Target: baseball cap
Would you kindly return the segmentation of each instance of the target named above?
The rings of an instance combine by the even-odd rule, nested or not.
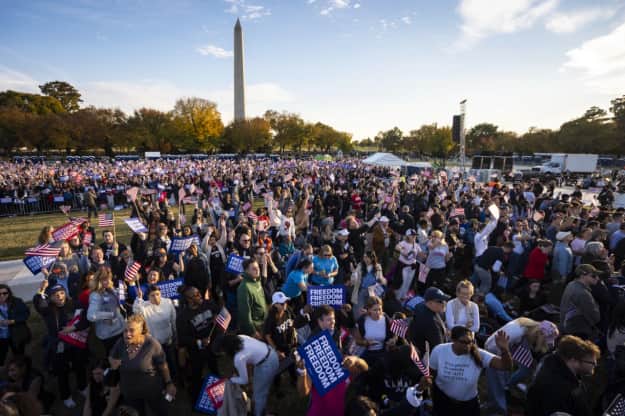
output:
[[[418,408],[421,405],[422,401],[419,396],[421,396],[421,394],[417,392],[418,385],[414,385],[416,386],[409,387],[406,391],[406,398],[407,402],[414,408]]]
[[[59,284],[57,284],[48,289],[48,295],[51,296],[56,293],[60,291],[65,291],[65,287]]]
[[[386,223],[390,222],[388,217],[384,216],[383,216],[379,218],[379,222],[388,222]]]
[[[275,292],[272,296],[272,305],[277,303],[282,304],[286,303],[290,298],[286,296],[283,292],[279,291],[277,292]]]
[[[405,235],[408,236],[413,236],[417,235],[417,234],[416,230],[415,230],[411,228],[410,228],[406,230]]]
[[[451,297],[438,288],[434,287],[430,287],[425,291],[424,295],[424,299],[426,302],[429,301],[448,301]]]
[[[337,234],[341,236],[347,236],[349,235],[349,231],[346,229],[341,229]]]
[[[590,274],[597,275],[601,272],[593,266],[589,264],[581,264],[576,268],[575,273],[576,276],[580,276],[583,274]]]
[[[556,240],[560,241],[573,234],[569,231],[561,231],[556,234]]]

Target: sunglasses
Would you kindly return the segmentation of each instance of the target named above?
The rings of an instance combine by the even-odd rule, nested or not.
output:
[[[0,296],[8,296],[9,294],[9,292],[0,292]]]
[[[250,239],[241,239],[241,242],[250,242]]]
[[[457,342],[469,346],[467,345],[471,345],[476,342],[475,341],[474,339],[467,340],[469,339],[457,339],[459,340],[454,340]]]

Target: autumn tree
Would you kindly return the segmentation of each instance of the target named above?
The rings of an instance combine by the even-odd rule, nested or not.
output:
[[[205,99],[195,97],[179,99],[175,104],[172,114],[174,122],[177,128],[182,134],[180,146],[189,150],[195,150],[208,151],[216,149],[218,144],[218,140],[223,133],[224,127],[220,114],[215,103]]]
[[[270,124],[265,118],[257,117],[255,118],[235,121],[228,125],[224,130],[223,137],[221,141],[221,150],[225,152],[243,153],[262,152],[269,152],[271,149],[271,130]]]

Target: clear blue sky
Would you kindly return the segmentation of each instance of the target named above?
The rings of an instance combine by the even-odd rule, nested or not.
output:
[[[70,82],[82,92],[86,104],[120,108],[129,113],[135,108],[150,107],[168,111],[181,96],[197,96],[216,101],[225,123],[233,119],[232,30],[237,17],[241,18],[244,34],[248,116],[261,115],[267,109],[286,110],[299,113],[307,121],[321,121],[353,134],[357,141],[398,125],[405,132],[431,122],[449,125],[461,99],[468,98],[467,126],[490,121],[504,130],[524,132],[531,126],[555,128],[595,105],[608,109],[610,99],[625,94],[625,0],[578,1],[574,0],[282,0],[90,0],[42,1],[4,0],[0,2],[0,88],[36,92],[38,84],[56,79]]]

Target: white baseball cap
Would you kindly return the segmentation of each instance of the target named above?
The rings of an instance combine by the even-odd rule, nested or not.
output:
[[[290,298],[286,296],[283,292],[279,291],[275,292],[272,296],[272,305],[275,304],[283,304],[287,302]]]

